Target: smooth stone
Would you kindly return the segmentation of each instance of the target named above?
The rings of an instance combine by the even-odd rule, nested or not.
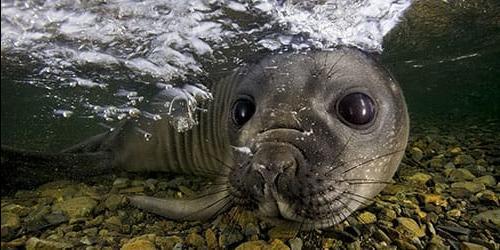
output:
[[[412,147],[410,150],[410,154],[412,159],[418,162],[424,157],[424,153],[423,152],[420,148],[416,147]]]
[[[124,244],[121,248],[121,250],[156,250],[156,248],[153,242],[150,241],[145,239],[139,239],[135,240],[133,239],[128,242]]]
[[[456,168],[458,169],[453,169],[449,174],[449,180],[453,182],[470,181],[477,177],[475,176],[468,170],[464,168]]]
[[[291,250],[302,250],[303,246],[303,242],[301,238],[293,238],[288,241],[290,246]]]
[[[484,184],[480,183],[476,183],[468,181],[469,182],[456,182],[451,184],[451,188],[461,188],[465,189],[474,194],[479,192],[485,190],[485,188]]]
[[[73,245],[66,243],[48,240],[45,240],[34,237],[32,237],[26,241],[26,249],[29,250],[51,250],[68,249],[72,249]]]
[[[456,165],[466,165],[473,164],[475,163],[475,159],[472,156],[464,154],[460,154],[455,157],[452,162]]]
[[[194,232],[191,232],[186,238],[186,244],[187,244],[199,249],[206,245],[205,239],[200,235]]]
[[[472,217],[472,220],[476,221],[491,222],[497,226],[499,226],[500,228],[500,209],[495,209],[493,210],[488,210],[480,213]]]
[[[130,180],[127,178],[118,178],[116,179],[115,179],[112,185],[113,185],[113,189],[114,188],[120,189],[128,187],[130,183]]]
[[[417,173],[408,178],[408,180],[409,182],[415,184],[419,186],[425,186],[428,181],[432,179],[432,176],[424,173]]]
[[[223,248],[227,248],[232,245],[236,243],[241,242],[244,238],[244,237],[238,230],[229,228],[227,228],[220,234],[219,239],[219,246]]]
[[[269,247],[268,243],[262,240],[259,240],[255,241],[251,241],[245,242],[236,247],[235,250],[256,250],[265,249]]]
[[[117,209],[123,202],[124,201],[124,197],[122,195],[114,194],[110,194],[106,200],[104,201],[104,205],[108,210],[113,211]]]
[[[498,197],[495,192],[494,192],[490,190],[484,190],[484,191],[477,193],[476,196],[479,200],[489,202],[498,206],[500,205],[499,202]]]
[[[366,211],[357,216],[357,218],[361,225],[362,224],[371,224],[376,222],[377,220],[377,219],[376,215],[370,212]]]
[[[63,211],[72,219],[82,217],[86,217],[90,215],[97,205],[97,202],[93,199],[89,197],[76,197],[78,198],[73,198],[66,201],[64,201],[55,205],[55,207]]]
[[[10,212],[2,212],[1,215],[1,226],[2,228],[7,227],[13,230],[18,229],[21,225],[21,221],[18,215]]]
[[[469,242],[461,242],[461,249],[464,250],[488,250],[488,248],[484,246],[477,244]]]
[[[290,226],[285,224],[282,224],[275,227],[274,227],[268,231],[268,235],[270,239],[290,239],[295,237],[297,233],[297,230]]]
[[[2,212],[10,212],[15,214],[21,217],[23,217],[29,214],[30,210],[29,208],[16,204],[8,204],[10,205],[3,206],[1,209]]]
[[[18,215],[10,212],[2,212],[1,215],[1,233],[2,241],[12,239],[16,234],[21,225],[21,221]]]
[[[165,237],[157,237],[156,240],[156,244],[162,249],[173,249],[177,246],[181,245],[183,241],[179,236],[169,236]]]
[[[424,236],[425,236],[425,232],[417,223],[417,222],[410,218],[404,217],[398,217],[397,220],[399,224],[396,229],[397,229],[411,238],[416,237],[420,238]]]
[[[211,229],[210,228],[205,231],[205,239],[207,243],[207,247],[210,249],[214,249],[218,248],[218,244],[217,239],[215,232]]]
[[[453,155],[457,155],[461,153],[462,151],[463,150],[459,147],[454,147],[450,149],[449,152]]]
[[[273,250],[290,250],[290,249],[284,242],[279,239],[274,239],[271,243],[270,245],[270,249]]]
[[[494,177],[490,175],[483,175],[485,176],[478,177],[473,180],[474,183],[481,183],[488,187],[494,187],[496,184],[497,183],[495,177]]]
[[[444,164],[444,159],[440,157],[436,157],[428,161],[429,166],[432,168],[437,169],[441,169]]]
[[[452,209],[446,212],[446,214],[450,217],[454,218],[458,218],[462,215],[460,210],[458,209]]]
[[[442,196],[438,194],[421,194],[420,197],[423,198],[423,202],[426,204],[432,204],[437,206],[446,207],[448,206],[448,203],[446,199]]]

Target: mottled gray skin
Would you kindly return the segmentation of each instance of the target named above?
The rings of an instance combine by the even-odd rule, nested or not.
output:
[[[272,55],[255,64],[241,68],[225,79],[211,87],[215,99],[207,106],[208,112],[200,114],[198,126],[185,133],[177,133],[166,121],[154,122],[143,120],[138,124],[128,123],[113,133],[98,137],[92,144],[95,150],[110,150],[114,156],[113,166],[132,171],[169,171],[215,177],[222,185],[209,190],[198,198],[189,200],[159,199],[143,196],[129,197],[133,205],[173,219],[207,219],[235,205],[254,210],[264,217],[299,225],[301,229],[325,228],[341,222],[352,212],[365,205],[391,180],[402,158],[408,137],[409,125],[407,110],[400,88],[390,74],[374,60],[362,52],[354,49],[339,49],[332,51]],[[376,108],[375,120],[367,125],[354,127],[343,122],[335,108],[341,98],[352,92],[363,92],[374,100]],[[249,96],[256,102],[256,113],[241,127],[234,125],[231,115],[233,103],[242,96]],[[150,141],[145,141],[142,135],[136,132],[136,125],[154,135]]]

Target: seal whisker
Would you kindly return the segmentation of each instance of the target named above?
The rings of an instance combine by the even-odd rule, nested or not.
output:
[[[189,200],[194,200],[207,197],[212,195],[220,193],[229,191],[231,189],[228,187],[226,187],[219,190],[214,190],[210,192],[206,192],[199,195],[193,196],[194,197],[189,197]],[[228,196],[231,196],[229,193]]]
[[[404,152],[405,149],[401,150],[398,150],[385,154],[377,156],[368,160],[355,165],[352,167],[344,171],[343,174],[344,174],[351,171],[356,168],[366,164],[372,162],[376,160],[382,159],[389,156],[402,152]],[[347,161],[346,163],[348,163]]]
[[[231,202],[230,198],[231,196],[232,195],[228,194],[208,205],[200,209],[195,211],[196,212],[191,213],[179,218],[180,220],[184,220],[191,217],[195,214],[213,207],[214,206],[221,202],[226,203],[222,206],[224,207]],[[215,214],[213,215],[217,215],[217,213],[223,212],[223,210],[222,209],[218,209],[216,214]]]
[[[336,73],[338,72],[336,71],[334,71],[336,67],[341,60],[345,55],[345,52],[343,52],[339,57],[332,65],[326,75],[327,77],[327,79],[329,79]]]
[[[371,184],[393,184],[396,182],[392,181],[387,181],[375,179],[344,179],[340,180],[336,180],[334,181],[341,182],[346,182],[350,184],[350,185],[354,185]]]
[[[340,151],[337,152],[334,157],[333,160],[332,164],[328,167],[331,168],[327,173],[327,174],[334,170],[338,168],[338,165],[337,167],[333,167],[334,164],[338,163],[338,160],[340,156],[344,153],[347,148],[348,144],[350,143],[351,139],[353,136],[353,134],[351,133],[346,142]]]
[[[209,156],[210,157],[218,162],[222,164],[222,166],[223,166],[230,170],[230,171],[233,170],[233,166],[230,165],[226,163],[222,160],[221,160],[217,157],[209,153],[207,153]]]
[[[361,198],[367,201],[374,202],[378,202],[375,199],[371,198],[355,193],[345,190],[343,193],[348,195]],[[369,203],[365,203],[362,201],[357,200],[351,197],[348,199],[351,199],[360,203],[366,206],[370,204]]]

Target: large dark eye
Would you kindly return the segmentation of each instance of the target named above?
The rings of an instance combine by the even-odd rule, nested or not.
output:
[[[248,98],[241,98],[236,101],[233,105],[232,110],[232,117],[234,124],[238,126],[239,127],[243,126],[252,116],[255,112],[255,106],[254,101]]]
[[[374,120],[375,116],[375,104],[373,100],[367,95],[363,93],[357,92],[356,93],[352,93],[345,96],[338,102],[337,107],[337,111],[342,121],[343,121],[349,125],[353,125],[358,126],[365,125],[369,123]]]

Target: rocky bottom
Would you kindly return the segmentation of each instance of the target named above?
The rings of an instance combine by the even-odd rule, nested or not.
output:
[[[500,235],[500,210],[498,198],[500,191],[500,122],[492,120],[479,123],[461,121],[455,124],[426,121],[414,122],[405,158],[394,178],[395,184],[387,186],[371,205],[355,213],[340,225],[324,230],[301,232],[285,226],[273,225],[256,217],[252,212],[235,209],[208,222],[176,222],[145,212],[128,205],[127,194],[145,194],[160,197],[174,197],[183,198],[193,196],[204,186],[204,180],[197,177],[157,174],[141,175],[128,173],[93,178],[83,183],[62,180],[45,184],[34,190],[23,190],[21,186],[13,195],[1,197],[1,249],[188,249],[366,249],[499,249]]]

